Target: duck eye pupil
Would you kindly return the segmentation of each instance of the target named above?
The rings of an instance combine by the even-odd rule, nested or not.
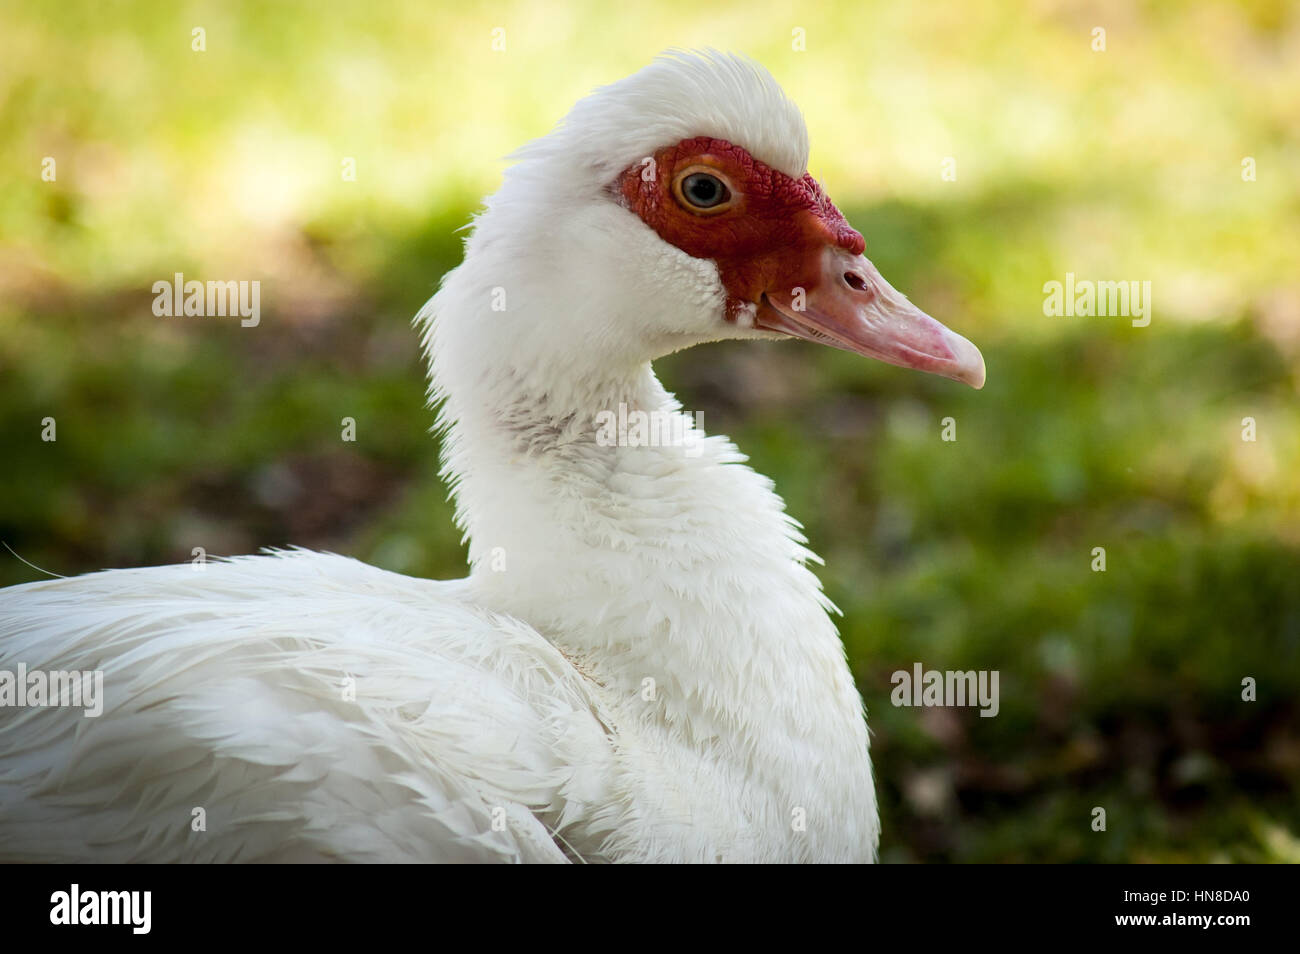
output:
[[[713,200],[716,192],[716,186],[714,182],[703,177],[696,177],[690,187],[691,197],[702,202],[709,202]]]
[[[701,173],[697,173],[687,177],[683,185],[683,193],[690,202],[698,207],[705,208],[716,206],[725,199],[725,188],[719,179],[713,176]]]

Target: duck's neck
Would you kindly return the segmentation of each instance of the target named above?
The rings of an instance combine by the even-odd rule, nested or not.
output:
[[[456,491],[459,518],[469,536],[474,600],[533,624],[598,684],[626,718],[661,730],[685,746],[743,766],[750,783],[779,790],[789,809],[836,814],[823,837],[841,840],[848,853],[819,845],[808,857],[858,857],[874,848],[875,812],[861,704],[818,582],[803,562],[810,556],[769,481],[743,464],[744,457],[724,437],[705,438],[645,364],[616,373],[583,376],[562,402],[552,389],[538,390],[505,369],[459,379],[457,388],[446,388],[446,469]],[[648,424],[649,447],[636,426]]]

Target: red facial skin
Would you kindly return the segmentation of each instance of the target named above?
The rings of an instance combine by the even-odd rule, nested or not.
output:
[[[653,155],[655,175],[650,181],[643,181],[644,161],[632,165],[620,177],[616,185],[631,209],[664,240],[694,257],[715,260],[727,295],[726,317],[734,321],[747,303],[757,305],[766,290],[815,285],[822,276],[821,254],[828,245],[841,247],[855,255],[863,254],[865,243],[808,173],[797,180],[753,158],[747,150],[718,139],[697,137],[660,150]],[[673,195],[672,183],[680,171],[692,166],[704,166],[719,173],[734,197],[727,211],[711,215],[689,211]]]

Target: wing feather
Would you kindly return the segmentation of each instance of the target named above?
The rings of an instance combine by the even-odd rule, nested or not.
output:
[[[0,708],[0,859],[28,861],[562,861],[598,848],[601,834],[583,829],[583,798],[599,788],[611,755],[610,739],[589,683],[536,631],[517,620],[488,613],[464,601],[459,584],[411,579],[331,554],[294,551],[191,566],[112,571],[0,590],[0,670],[98,671],[103,673],[103,713],[93,718],[74,708]]]

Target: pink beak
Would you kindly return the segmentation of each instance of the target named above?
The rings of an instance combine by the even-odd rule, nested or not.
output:
[[[977,347],[913,305],[906,297],[889,285],[868,259],[837,246],[827,246],[821,253],[821,278],[813,287],[767,292],[763,297],[754,320],[757,327],[836,347],[895,365],[933,373],[982,389],[985,381],[985,363]]]

